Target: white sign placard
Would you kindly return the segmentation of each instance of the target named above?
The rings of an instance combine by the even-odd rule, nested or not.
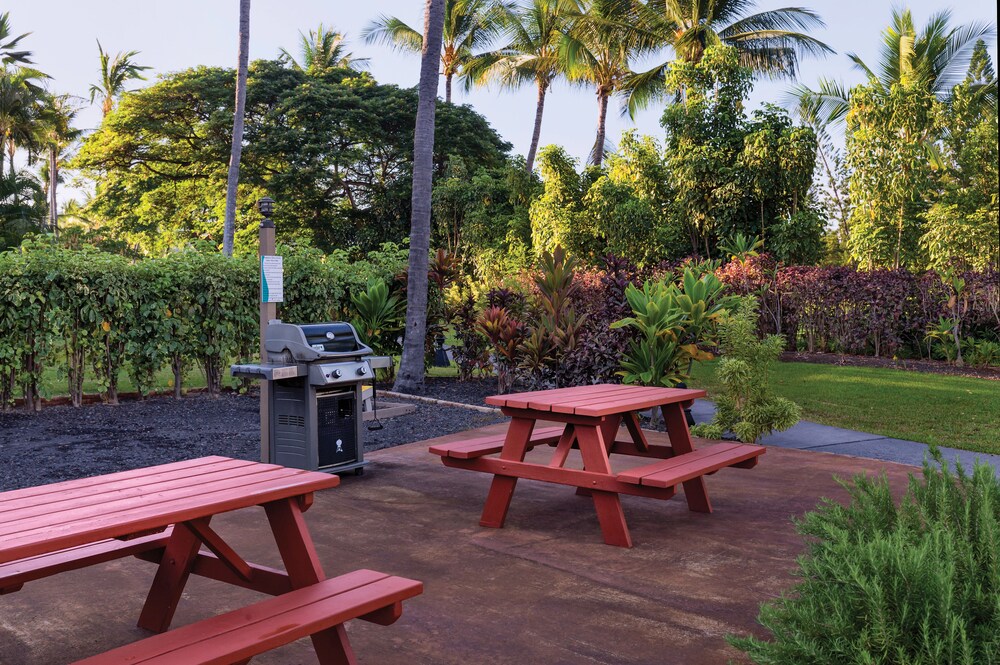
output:
[[[261,256],[261,300],[265,303],[276,303],[283,302],[283,262],[281,256]]]

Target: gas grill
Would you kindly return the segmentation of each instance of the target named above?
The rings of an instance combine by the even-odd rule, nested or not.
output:
[[[270,462],[290,467],[339,473],[352,470],[359,475],[367,463],[363,459],[362,416],[362,383],[373,379],[373,371],[368,359],[373,351],[361,342],[352,324],[342,322],[296,325],[274,320],[266,327],[264,342],[267,362],[256,365],[232,365],[231,372],[234,377],[254,378],[269,382]]]

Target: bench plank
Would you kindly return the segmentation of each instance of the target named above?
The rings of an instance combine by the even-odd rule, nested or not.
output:
[[[429,447],[429,452],[445,457],[450,457],[460,459],[470,459],[501,452],[506,437],[506,433],[495,434],[453,442],[437,444]],[[530,440],[529,449],[539,445],[546,445],[558,442],[564,428],[560,425],[533,430]]]
[[[617,474],[617,479],[624,482],[653,487],[670,487],[729,466],[741,465],[764,454],[766,448],[762,446],[734,443],[717,443],[699,449]]]
[[[359,570],[336,578],[328,579],[252,605],[189,625],[79,661],[77,665],[230,665],[354,619],[369,616],[382,622],[400,612],[396,605],[421,593],[423,586],[421,582],[367,570]]]
[[[171,533],[170,528],[164,532],[124,541],[112,539],[15,561],[0,565],[0,595],[18,590],[26,583],[63,572],[74,570],[128,556],[146,554],[163,548]]]

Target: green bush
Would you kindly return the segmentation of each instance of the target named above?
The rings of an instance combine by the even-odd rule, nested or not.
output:
[[[692,362],[712,359],[712,354],[699,347],[712,343],[717,322],[731,302],[731,298],[723,297],[724,285],[712,272],[701,273],[689,267],[684,269],[679,285],[666,280],[648,281],[640,288],[630,283],[624,291],[633,315],[612,323],[611,329],[634,328],[638,334],[629,340],[628,348],[621,362],[623,383],[651,386],[672,386],[687,378]]]
[[[258,346],[258,269],[256,256],[225,258],[212,247],[194,247],[159,258],[128,260],[121,256],[89,247],[69,249],[45,240],[30,240],[14,251],[0,252],[0,409],[9,408],[19,393],[31,409],[41,409],[43,371],[51,367],[63,374],[74,405],[81,405],[85,375],[97,380],[106,401],[116,402],[118,378],[124,369],[142,394],[151,392],[157,372],[168,364],[173,372],[175,396],[181,397],[184,372],[195,364],[202,368],[211,395],[221,390],[231,360],[255,360]],[[388,283],[406,266],[406,247],[389,243],[354,262],[344,250],[325,256],[313,250],[279,249],[285,258],[285,300],[278,315],[296,323],[350,318],[353,313],[348,294],[364,292],[369,279]]]
[[[991,465],[977,464],[969,477],[960,466],[952,475],[936,450],[931,451],[942,470],[925,461],[921,480],[911,475],[906,494],[897,506],[886,478],[857,476],[852,483],[842,483],[852,497],[848,506],[826,500],[796,523],[799,532],[808,539],[808,551],[799,561],[801,582],[780,598],[763,604],[758,621],[772,633],[770,641],[747,636],[728,639],[759,665],[897,664],[902,665],[986,665],[1000,663],[1000,484]]]
[[[776,334],[760,340],[757,336],[758,305],[755,298],[747,297],[742,299],[737,311],[720,322],[718,334],[723,355],[716,372],[723,387],[722,393],[716,396],[716,415],[712,422],[695,426],[692,431],[695,435],[715,439],[721,438],[729,430],[742,441],[752,443],[762,436],[774,430],[786,430],[800,420],[801,410],[794,403],[773,393],[769,384],[769,367],[781,354],[786,340]]]

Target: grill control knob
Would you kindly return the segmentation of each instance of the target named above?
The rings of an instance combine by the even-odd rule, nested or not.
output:
[[[368,371],[368,367],[363,365],[364,366],[360,366],[357,370],[357,374],[361,376],[367,375]]]
[[[333,369],[330,375],[333,378],[340,378],[342,375],[342,370],[338,369]]]

